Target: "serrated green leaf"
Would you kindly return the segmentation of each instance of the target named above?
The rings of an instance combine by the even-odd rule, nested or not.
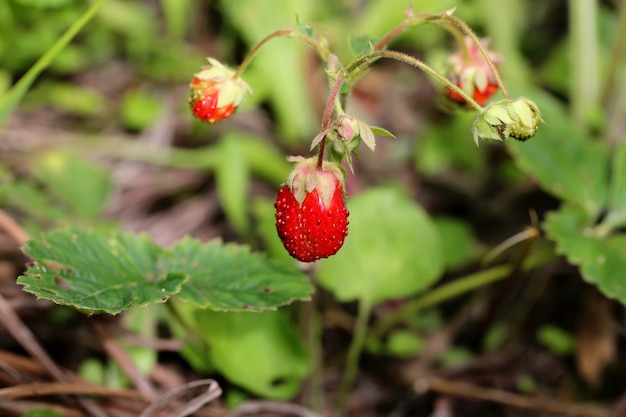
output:
[[[284,311],[270,311],[257,314],[235,313],[221,313],[209,311],[197,311],[194,322],[200,333],[204,335],[211,361],[219,372],[233,383],[264,397],[281,400],[292,398],[299,390],[302,380],[308,375],[311,364],[310,359],[299,335]]]
[[[348,301],[357,299],[370,305],[391,299],[413,295],[429,287],[442,274],[444,261],[439,236],[429,217],[422,208],[395,190],[382,188],[373,188],[348,201],[350,216],[349,232],[343,247],[338,253],[321,264],[318,275],[320,285],[334,293],[339,300]]]
[[[383,128],[374,126],[370,126],[371,131],[375,134],[387,137],[396,138],[394,134],[387,130]]]
[[[221,140],[219,147],[220,151],[220,155],[216,169],[216,183],[222,207],[229,221],[240,234],[245,236],[249,231],[249,220],[247,211],[248,203],[248,191],[249,175],[248,166],[246,158],[242,157],[243,147],[236,133],[227,133]]]
[[[17,283],[24,286],[24,290],[44,299],[50,300],[58,304],[71,305],[91,313],[100,312],[116,314],[125,309],[162,301],[179,292],[182,284],[187,278],[184,273],[161,270],[160,260],[163,250],[152,242],[144,235],[120,234],[108,237],[93,231],[83,231],[73,227],[44,235],[41,240],[31,240],[26,243],[24,252],[34,260],[35,264],[29,267],[25,275],[18,278]]]
[[[582,276],[587,281],[597,286],[607,297],[615,299],[626,305],[626,282],[623,277],[626,270],[626,234],[622,233],[604,237],[600,232],[601,228],[593,228],[588,226],[588,219],[586,213],[579,208],[565,207],[548,215],[543,225],[549,237],[557,242],[557,251],[566,256],[570,263],[580,266]]]
[[[259,254],[251,253],[247,247],[225,244],[218,240],[205,244],[191,238],[185,238],[169,249],[159,247],[145,236],[119,233],[108,236],[95,232],[71,228],[47,234],[41,239],[27,242],[24,252],[36,261],[18,281],[28,292],[60,304],[70,305],[92,312],[103,311],[114,315],[125,309],[162,301],[179,292],[180,298],[201,307],[222,311],[257,311],[272,309],[297,299],[308,300],[313,289],[305,274],[299,271],[290,263],[267,260]]]
[[[231,244],[225,245],[218,241],[203,244],[196,240],[186,238],[172,248],[171,268],[189,274],[189,279],[180,292],[179,297],[200,307],[218,311],[258,311],[275,308],[296,300],[309,300],[313,289],[306,275],[296,269],[292,262],[283,262],[276,260],[268,260],[259,254],[251,253],[247,247]]]
[[[592,220],[601,212],[605,204],[607,195],[609,151],[602,143],[588,141],[581,131],[574,126],[560,104],[543,94],[533,92],[532,96],[536,101],[546,123],[542,125],[534,138],[523,143],[508,141],[508,147],[514,156],[518,167],[527,174],[536,178],[545,190],[567,201],[584,207]]]
[[[83,218],[91,218],[95,216],[103,209],[111,190],[112,184],[111,179],[107,171],[92,161],[88,161],[69,151],[53,150],[40,155],[33,168],[33,175],[40,181],[47,185],[53,196],[62,200],[65,206],[72,209]]]

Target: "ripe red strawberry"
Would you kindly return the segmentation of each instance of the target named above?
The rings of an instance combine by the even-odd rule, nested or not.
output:
[[[485,104],[498,90],[498,86],[494,75],[492,72],[488,62],[477,47],[469,37],[464,37],[465,46],[448,58],[448,76],[450,80],[475,100],[481,106]],[[486,50],[489,57],[496,67],[502,61],[502,57],[489,49],[489,41],[485,39],[480,40],[482,47]],[[447,96],[457,103],[464,104],[471,108],[471,107],[461,95],[449,88],[445,88],[445,92]]]
[[[348,233],[348,217],[349,213],[345,206],[343,194],[342,176],[340,181],[337,177],[338,168],[326,166],[321,170],[311,170],[311,160],[305,160],[299,164],[291,175],[287,185],[283,186],[279,191],[275,205],[276,211],[276,225],[278,234],[290,255],[303,262],[310,262],[333,255],[341,248]],[[297,197],[302,198],[301,203]],[[290,187],[290,183],[295,192]]]
[[[215,59],[209,58],[210,65],[202,69],[199,73],[195,74],[190,86],[190,95],[189,100],[194,116],[209,123],[214,123],[225,119],[231,116],[243,100],[245,96],[250,90],[249,86],[240,78],[235,76],[235,71],[223,65]]]
[[[496,93],[498,89],[498,85],[494,83],[489,82],[483,90],[479,90],[479,88],[475,86],[473,92],[472,97],[479,105],[483,105]],[[455,91],[449,88],[447,90],[447,95],[453,100],[460,103],[465,103],[465,99],[459,94]],[[461,88],[462,88],[459,82],[455,84]]]

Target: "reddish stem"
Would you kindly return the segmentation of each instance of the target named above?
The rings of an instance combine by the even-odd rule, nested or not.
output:
[[[398,25],[385,35],[383,37],[380,41],[375,44],[373,50],[380,50],[382,49],[395,38],[407,30],[411,28],[411,24],[406,21],[404,21]]]
[[[339,92],[339,91],[345,80],[344,80],[343,76],[339,75],[336,80],[332,90],[329,97],[325,110],[323,118],[322,127],[322,131],[325,131],[329,127],[331,119],[333,106]],[[322,168],[324,154],[326,141],[326,137],[324,137],[321,142],[320,145],[317,163],[317,168],[320,169]]]

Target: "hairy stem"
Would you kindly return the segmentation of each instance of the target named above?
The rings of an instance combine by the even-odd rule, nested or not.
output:
[[[345,80],[340,74],[336,80],[332,90],[331,91],[325,110],[323,118],[322,127],[322,131],[326,130],[329,127],[331,119],[333,107],[335,106],[338,96],[338,94]],[[320,169],[322,168],[326,141],[328,140],[324,137],[320,144],[318,157],[317,164],[317,168]]]
[[[448,87],[457,93],[467,101],[472,106],[479,111],[484,111],[483,107],[476,102],[476,101],[460,88],[443,75],[422,61],[416,58],[400,52],[394,51],[374,51],[346,69],[346,73],[358,70],[361,67],[366,63],[370,63],[380,58],[385,58],[394,59],[408,64],[418,68],[434,77]]]
[[[433,15],[427,14],[421,14],[418,16],[410,15],[404,21],[395,27],[381,38],[374,46],[373,51],[381,50],[401,34],[408,30],[416,27],[422,23],[426,22],[433,23],[437,23],[446,29],[456,38],[462,49],[466,60],[469,60],[470,56],[469,50],[465,42],[463,33],[460,30],[456,25],[443,19],[433,20],[426,20],[433,18]]]
[[[509,100],[510,95],[503,82],[500,72],[486,50],[481,43],[479,38],[467,24],[462,20],[450,14],[445,13],[436,17],[435,20],[441,20],[450,22],[461,29],[466,35],[470,37],[485,59],[488,64],[490,69],[493,74],[495,79],[505,98]]]
[[[413,24],[407,19],[395,27],[381,38],[374,46],[374,50],[381,50],[387,45],[394,39],[409,29],[416,26],[418,24]]]
[[[303,34],[296,30],[289,28],[291,29],[284,29],[278,30],[269,34],[257,43],[247,54],[237,69],[234,76],[236,78],[240,76],[250,63],[254,57],[264,45],[274,38],[283,37],[293,37],[301,39],[310,45],[315,49],[322,60],[326,61],[328,57],[328,51],[319,42],[312,38]]]

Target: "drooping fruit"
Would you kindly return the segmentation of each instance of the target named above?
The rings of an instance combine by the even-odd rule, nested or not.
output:
[[[470,96],[482,107],[498,90],[498,86],[495,76],[492,71],[487,60],[478,47],[470,37],[465,37],[463,47],[449,57],[447,62],[448,66],[447,74],[449,79],[458,87]],[[482,47],[485,51],[496,68],[498,67],[498,63],[502,62],[502,57],[489,49],[489,41],[481,38],[480,42]],[[459,104],[464,104],[469,107],[472,108],[460,94],[448,87],[444,90],[447,97]]]
[[[203,121],[210,123],[214,123],[225,119],[231,116],[236,110],[243,100],[246,94],[251,91],[247,83],[240,78],[235,76],[235,71],[225,66],[215,59],[208,58],[210,65],[205,67],[199,72],[195,74],[190,86],[190,94],[189,101],[193,115]]]
[[[333,255],[342,247],[348,232],[348,219],[349,213],[345,206],[343,184],[343,175],[337,166],[325,162],[321,169],[316,168],[314,159],[300,161],[290,176],[287,184],[280,189],[275,203],[276,213],[276,226],[278,234],[290,255],[303,262],[310,262]]]

